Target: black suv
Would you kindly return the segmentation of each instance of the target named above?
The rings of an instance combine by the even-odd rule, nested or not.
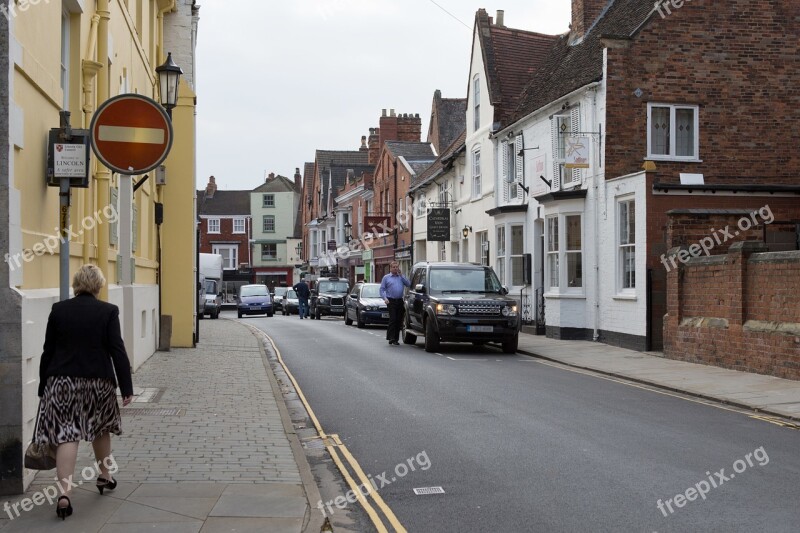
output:
[[[415,344],[418,333],[425,336],[425,351],[432,352],[438,350],[440,341],[449,342],[471,342],[476,345],[492,342],[501,342],[504,353],[516,353],[520,324],[517,301],[507,296],[508,292],[501,284],[491,267],[470,263],[425,262],[414,265],[411,280],[411,286],[405,297],[405,319],[403,323],[402,337],[405,344]]]
[[[311,291],[311,296],[309,304],[309,313],[312,318],[320,319],[324,315],[344,316],[345,310],[344,301],[349,291],[349,285],[347,280],[336,277],[329,277],[325,278],[318,278],[315,289]]]

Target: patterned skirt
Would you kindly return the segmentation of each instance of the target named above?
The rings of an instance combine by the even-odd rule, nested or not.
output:
[[[45,442],[55,445],[67,442],[92,441],[106,433],[121,434],[121,417],[116,395],[116,387],[113,381],[108,379],[55,376],[48,378],[41,402],[38,427],[36,436],[38,442]]]

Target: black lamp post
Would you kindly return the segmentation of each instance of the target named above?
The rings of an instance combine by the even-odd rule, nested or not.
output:
[[[169,117],[172,118],[172,110],[177,104],[180,78],[183,73],[182,69],[173,62],[170,52],[164,63],[155,69],[159,79],[160,97],[160,103],[166,110]]]

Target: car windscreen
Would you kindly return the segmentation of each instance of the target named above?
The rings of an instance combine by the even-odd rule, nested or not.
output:
[[[380,285],[376,284],[370,284],[368,285],[364,285],[362,289],[361,296],[363,298],[380,298]]]
[[[206,280],[205,285],[205,292],[208,294],[215,294],[217,293],[216,286],[216,282],[212,280]]]
[[[429,284],[431,292],[480,292],[499,293],[502,288],[493,270],[487,269],[439,269],[431,268],[429,275]]]
[[[348,290],[348,283],[345,281],[325,281],[319,283],[318,289],[320,293],[327,292],[342,293],[346,293]]]
[[[268,296],[267,286],[263,286],[253,287],[243,286],[241,289],[241,297]]]
[[[286,298],[289,299],[297,299],[297,295],[295,291],[293,290],[288,290],[286,294]]]
[[[274,295],[277,296],[281,296],[287,292],[288,288],[284,287],[276,287],[274,290]]]

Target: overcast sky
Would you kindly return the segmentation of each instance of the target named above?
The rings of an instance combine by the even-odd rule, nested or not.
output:
[[[201,0],[197,61],[198,188],[203,188],[212,174],[221,190],[257,188],[269,171],[291,177],[295,168],[313,160],[316,149],[356,150],[369,128],[377,126],[382,109],[394,108],[397,113],[420,113],[425,141],[433,92],[439,88],[445,98],[465,98],[475,12],[482,7],[494,18],[497,8],[505,11],[505,26],[557,35],[568,30],[571,0],[393,0]]]

